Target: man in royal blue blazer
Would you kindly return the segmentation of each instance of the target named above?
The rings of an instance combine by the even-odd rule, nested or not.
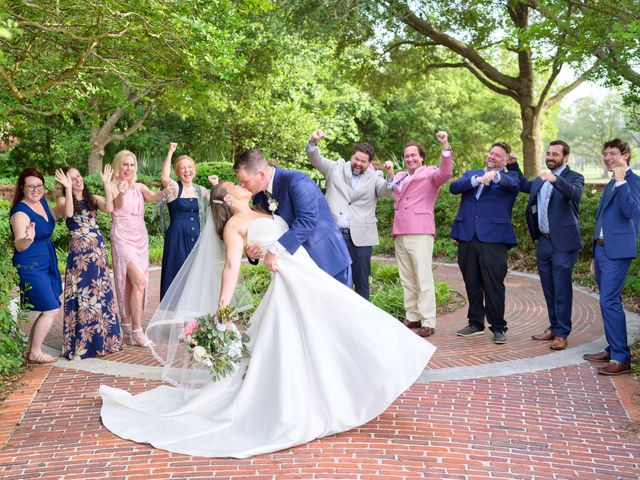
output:
[[[511,221],[513,205],[520,188],[519,178],[515,172],[505,172],[504,168],[511,152],[509,145],[502,142],[495,142],[485,160],[485,169],[468,171],[460,178],[450,185],[450,193],[462,195],[459,209],[450,236],[458,241],[458,263],[462,273],[469,303],[468,314],[469,324],[457,332],[458,336],[471,336],[483,333],[485,326],[484,320],[485,314],[493,334],[493,342],[497,344],[506,344],[507,323],[504,317],[505,301],[505,291],[504,282],[507,272],[507,251],[517,243]]]
[[[547,341],[552,340],[550,350],[562,350],[568,347],[567,339],[572,330],[572,272],[582,245],[580,234],[579,207],[584,185],[584,176],[571,170],[567,163],[569,159],[570,149],[569,145],[560,139],[551,142],[547,148],[545,162],[550,172],[544,172],[532,181],[527,180],[521,172],[514,157],[507,165],[508,171],[516,171],[520,178],[520,190],[529,194],[529,200],[525,211],[527,225],[531,238],[537,242],[537,265],[548,312],[549,326],[543,333],[531,336],[533,340]]]
[[[584,359],[595,362],[609,362],[597,370],[604,375],[619,375],[631,371],[631,354],[627,343],[626,320],[621,298],[621,293],[630,264],[637,254],[637,243],[640,218],[640,177],[630,170],[631,149],[628,143],[619,139],[614,139],[604,144],[603,155],[603,163],[614,177],[604,189],[597,211],[593,247],[594,261],[592,267],[599,287],[601,312],[608,346],[601,352],[583,355]]]
[[[266,210],[281,216],[291,228],[279,238],[277,246],[265,253],[264,264],[271,271],[277,271],[277,255],[285,250],[292,254],[302,245],[319,267],[342,283],[351,287],[351,260],[344,240],[333,218],[326,199],[314,181],[302,172],[286,170],[270,166],[259,149],[251,149],[238,156],[233,167],[241,186],[252,192],[254,204],[259,204]],[[259,246],[248,246],[247,255],[251,258],[260,258],[262,253]]]

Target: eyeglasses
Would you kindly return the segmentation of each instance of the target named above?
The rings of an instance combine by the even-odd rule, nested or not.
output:
[[[25,189],[33,192],[38,191],[40,191],[44,189],[44,185],[43,184],[39,184],[37,185],[25,185]]]

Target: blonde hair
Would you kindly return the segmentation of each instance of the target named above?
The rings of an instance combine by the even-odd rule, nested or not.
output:
[[[178,170],[178,166],[181,161],[186,160],[190,161],[192,164],[194,168],[194,177],[197,172],[197,167],[195,162],[190,156],[186,155],[180,155],[174,162],[173,168],[176,175],[179,179]]]
[[[112,164],[112,168],[115,173],[115,180],[120,180],[119,176],[120,168],[125,159],[129,156],[133,158],[136,170],[134,174],[131,179],[130,184],[136,183],[137,179],[137,171],[138,167],[136,155],[132,152],[128,150],[122,150],[115,155]]]

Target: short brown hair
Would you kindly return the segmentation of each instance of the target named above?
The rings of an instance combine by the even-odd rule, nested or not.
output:
[[[631,156],[632,152],[631,147],[628,142],[621,140],[623,139],[615,138],[611,140],[606,142],[605,141],[603,148],[603,152],[608,148],[617,148],[622,155],[628,154],[626,161],[628,166],[630,164]]]
[[[370,162],[373,161],[375,153],[373,146],[368,143],[364,142],[360,143],[359,143],[355,145],[354,153],[359,152],[363,153],[367,155]]]
[[[403,147],[403,154],[404,156],[404,151],[409,147],[413,146],[417,147],[419,155],[422,159],[424,159],[426,154],[426,152],[423,146],[418,142],[414,141],[410,141],[410,142],[405,143]]]
[[[550,141],[549,146],[559,145],[563,147],[563,156],[565,157],[569,155],[570,153],[570,147],[567,143],[562,140],[555,140],[551,142]]]
[[[491,145],[491,148],[497,146],[503,149],[508,154],[512,153],[511,152],[511,148],[510,145],[505,142],[496,142]]]
[[[263,169],[269,166],[268,162],[259,149],[250,149],[240,154],[236,159],[233,166],[233,170],[236,171],[243,169],[249,173],[256,174],[261,169]]]

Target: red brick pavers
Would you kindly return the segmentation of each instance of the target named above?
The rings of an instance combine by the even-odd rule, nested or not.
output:
[[[257,479],[405,479],[424,478],[447,479],[639,479],[640,436],[626,429],[630,418],[613,379],[597,375],[596,365],[583,363],[531,373],[518,373],[506,376],[416,383],[381,416],[356,429],[281,452],[242,460],[197,458],[166,452],[115,437],[100,425],[98,388],[102,383],[138,393],[153,387],[159,382],[53,367],[36,367],[25,378],[25,387],[11,394],[0,411],[0,479],[176,478]],[[466,308],[438,319],[437,334],[429,339],[440,348],[428,367],[438,369],[453,366],[472,366],[552,354],[547,343],[530,341],[530,335],[546,329],[546,318],[538,278],[514,274],[507,277],[507,319],[510,327],[507,345],[493,346],[490,334],[467,339],[456,337],[454,332],[466,324]],[[590,342],[603,335],[596,299],[586,293],[575,292],[575,332],[570,338],[570,347]],[[154,363],[146,349],[129,347],[122,353],[108,356],[107,360],[150,365]],[[456,266],[438,266],[435,275],[452,283],[458,291],[465,292]]]
[[[447,479],[637,479],[640,471],[640,436],[624,431],[628,418],[611,380],[597,375],[593,366],[584,364],[539,373],[415,385],[406,392],[381,416],[354,430],[325,438],[285,451],[242,460],[201,458],[169,453],[115,437],[100,425],[98,386],[103,383],[123,388],[135,393],[144,391],[158,383],[99,375],[73,370],[53,368],[5,447],[0,452],[0,475],[3,479],[170,478],[265,479],[409,479],[424,478]]]

